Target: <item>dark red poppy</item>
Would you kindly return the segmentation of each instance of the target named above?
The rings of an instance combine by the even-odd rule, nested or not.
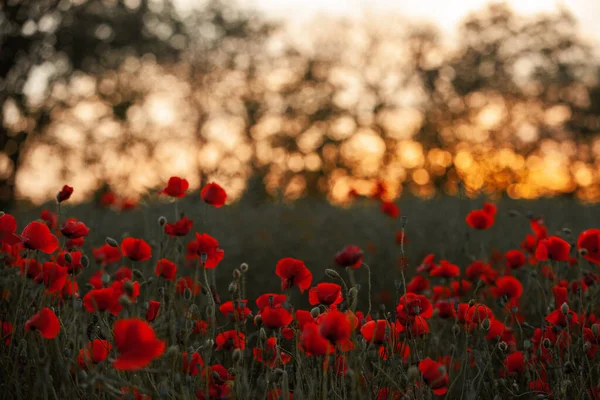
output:
[[[600,265],[600,229],[590,229],[581,233],[578,238],[577,242],[577,246],[579,250],[585,249],[586,252],[582,255],[585,259],[596,264]]]
[[[202,234],[196,233],[196,238],[189,242],[187,246],[186,259],[188,260],[199,259],[202,261],[205,256],[204,268],[211,269],[216,267],[224,257],[224,251],[220,248],[217,240],[208,234]]]
[[[206,335],[208,331],[208,322],[203,320],[196,320],[193,331],[193,333],[197,334]]]
[[[401,230],[400,230],[396,232],[396,237],[395,239],[397,244],[402,244],[402,243],[406,244],[407,242],[407,237],[406,233]]]
[[[494,215],[489,213],[484,210],[473,210],[467,215],[466,220],[467,224],[473,229],[484,230],[490,228],[494,224],[495,220]]]
[[[563,303],[567,303],[568,299],[568,291],[566,287],[560,286],[556,286],[552,287],[552,291],[554,296],[555,304],[555,308],[558,310]]]
[[[304,310],[296,310],[295,313],[295,318],[297,322],[299,330],[302,331],[304,327],[306,324],[315,322],[314,319],[311,314],[310,311]]]
[[[69,185],[64,185],[62,189],[58,192],[56,198],[59,203],[61,203],[64,201],[68,200],[71,196],[74,190],[73,187],[67,186]]]
[[[510,347],[516,346],[516,338],[513,331],[502,322],[495,319],[490,319],[490,328],[486,336],[486,340],[491,341],[495,343],[498,341],[502,341],[506,343]]]
[[[434,268],[430,271],[430,276],[435,277],[452,278],[460,276],[460,270],[457,265],[453,264],[446,260],[441,260],[438,267]]]
[[[14,233],[17,227],[16,219],[12,215],[8,214],[3,214],[5,215],[0,216],[0,244],[4,243],[8,245],[13,246],[26,240],[23,236],[18,235]]]
[[[569,309],[565,315],[560,307],[546,316],[545,320],[549,323],[553,325],[561,327],[566,327],[568,323],[570,326],[578,324],[578,316],[575,312]]]
[[[497,213],[497,208],[495,204],[488,202],[484,202],[483,209],[485,212],[493,216],[495,216]]]
[[[74,218],[69,218],[62,224],[60,230],[63,235],[68,238],[79,238],[87,236],[89,232],[89,228],[82,222]]]
[[[0,319],[0,328],[1,326],[0,332],[1,334],[0,339],[0,343],[3,341],[5,345],[7,345],[8,346],[11,342],[11,338],[13,331],[13,326],[10,322],[6,321],[1,321]]]
[[[225,191],[222,187],[215,183],[208,183],[201,191],[201,197],[204,202],[218,208],[222,207],[225,203],[227,199],[227,195]]]
[[[161,303],[157,301],[153,300],[150,300],[146,314],[146,320],[149,322],[153,322],[158,315]]]
[[[79,297],[79,288],[78,283],[74,280],[70,278],[67,278],[65,284],[62,289],[62,293],[63,298],[69,298],[75,296],[75,297]]]
[[[353,245],[348,245],[341,250],[337,253],[334,260],[337,265],[341,267],[346,267],[359,268],[362,264],[364,256],[364,251],[357,246]]]
[[[171,197],[177,198],[181,198],[185,196],[185,192],[189,189],[189,184],[187,180],[182,178],[173,176],[168,181],[167,187],[166,187],[159,193],[165,194]]]
[[[194,281],[191,277],[182,277],[177,281],[176,286],[176,291],[178,294],[183,295],[184,293],[186,288],[190,288],[192,295],[197,296],[200,292],[201,288],[199,283]]]
[[[195,376],[199,374],[204,366],[203,360],[200,354],[196,352],[192,353],[185,352],[182,354],[183,362],[183,372],[191,376]]]
[[[44,308],[27,320],[25,324],[25,332],[33,330],[37,330],[44,338],[49,339],[53,339],[59,334],[60,330],[60,322],[57,316],[50,308]]]
[[[411,337],[420,337],[426,335],[430,333],[430,328],[427,320],[421,317],[417,317],[407,322],[407,328],[410,333]]]
[[[19,265],[21,271],[21,275],[25,275],[29,278],[34,279],[41,275],[43,268],[43,264],[36,261],[37,260],[24,258],[20,260]]]
[[[119,300],[112,286],[107,288],[95,289],[89,291],[83,298],[83,305],[85,309],[89,312],[102,311],[109,310],[114,307],[115,303]]]
[[[131,261],[144,261],[150,259],[152,255],[151,247],[142,239],[128,237],[123,240],[121,244],[121,250],[124,256],[128,257]]]
[[[368,343],[381,344],[385,343],[391,339],[392,330],[391,326],[387,320],[374,320],[364,323],[360,330],[362,335]]]
[[[438,396],[445,395],[448,389],[449,379],[445,366],[438,362],[434,361],[430,358],[426,358],[419,362],[418,367],[426,384],[430,386],[434,394]]]
[[[400,216],[400,210],[398,206],[395,203],[387,201],[385,201],[381,203],[381,211],[392,218],[396,218]]]
[[[331,283],[321,283],[316,286],[309,289],[309,303],[314,306],[320,304],[324,305],[329,306],[340,304],[343,300],[341,292],[341,286],[337,284]]]
[[[315,322],[309,322],[303,325],[300,341],[301,348],[309,355],[315,355],[315,356],[328,354],[334,351],[334,348],[328,339],[324,338],[320,333],[320,328]]]
[[[450,285],[451,291],[451,296],[456,297],[461,297],[467,294],[471,289],[473,285],[470,281],[466,280],[462,279],[464,280],[458,280],[452,281]]]
[[[102,276],[104,275],[104,271],[100,270],[92,274],[93,275],[89,278],[88,283],[95,289],[100,289],[104,287],[104,284],[102,280]]]
[[[415,275],[411,281],[407,283],[406,287],[406,291],[409,293],[421,293],[429,289],[430,283],[428,279],[420,275]]]
[[[163,258],[158,261],[155,270],[155,274],[162,277],[166,280],[174,280],[176,276],[177,269],[177,265],[171,261]]]
[[[260,315],[264,326],[270,329],[280,329],[288,326],[292,322],[293,318],[292,314],[283,306],[269,306],[262,309]]]
[[[21,235],[27,239],[24,244],[27,249],[38,250],[44,253],[49,254],[53,253],[58,247],[58,240],[56,236],[51,233],[47,225],[37,221],[35,221],[28,224],[24,229]]]
[[[403,324],[410,320],[414,319],[415,317],[430,318],[433,313],[433,309],[429,300],[423,295],[412,293],[407,293],[400,298],[398,305],[396,308],[397,319]]]
[[[420,273],[425,272],[429,273],[432,269],[436,267],[435,260],[435,255],[433,254],[428,254],[417,268],[417,272]]]
[[[274,307],[282,305],[286,302],[287,296],[284,294],[267,293],[260,296],[256,299],[256,303],[260,311],[261,310],[267,307]]]
[[[350,322],[347,315],[335,309],[331,309],[326,313],[321,315],[319,319],[319,332],[322,337],[326,339],[332,344],[341,344],[349,340],[352,329]]]
[[[215,342],[217,346],[217,350],[223,350],[230,351],[236,349],[245,350],[245,337],[244,333],[234,330],[230,330],[221,333],[216,337]]]
[[[219,310],[224,316],[229,317],[233,321],[244,321],[248,315],[252,314],[251,310],[247,306],[247,300],[236,300],[234,301],[228,301],[220,305]]]
[[[40,217],[52,231],[57,225],[58,223],[58,216],[53,212],[49,210],[46,209],[42,211],[41,210]]]
[[[515,269],[521,268],[523,266],[524,266],[527,260],[524,253],[519,250],[510,250],[505,253],[506,264],[508,268]]]
[[[535,235],[527,234],[524,239],[521,243],[521,248],[522,248],[529,253],[535,253],[535,249],[537,248],[538,239]]]
[[[164,352],[166,345],[165,341],[158,340],[152,327],[145,321],[135,318],[130,319],[124,319],[116,321],[113,328],[114,342],[119,354],[117,358],[113,363],[113,367],[117,370],[131,371],[143,368],[156,358],[160,357]]]
[[[540,261],[548,260],[548,259],[556,261],[564,261],[568,260],[569,256],[570,248],[571,247],[569,243],[559,237],[555,236],[551,236],[546,239],[543,239],[539,241],[535,254],[536,259]]]
[[[284,258],[279,261],[276,266],[276,274],[282,279],[281,287],[283,291],[297,285],[302,293],[309,288],[312,281],[312,274],[301,260],[290,258]]]
[[[56,293],[61,291],[66,282],[68,271],[67,267],[63,267],[58,264],[54,262],[44,262],[42,269],[42,273],[34,279],[39,282],[43,282],[47,289],[47,293]]]
[[[438,316],[443,319],[447,319],[456,317],[456,312],[454,303],[455,302],[446,300],[442,300],[437,302],[434,304],[434,309],[438,310]]]
[[[82,264],[82,260],[83,254],[78,251],[73,251],[69,252],[61,252],[57,258],[56,263],[67,268],[70,274],[78,274],[84,268]]]
[[[287,353],[280,350],[277,345],[277,339],[273,337],[268,338],[263,347],[255,347],[253,350],[253,356],[256,361],[270,368],[274,368],[287,364],[291,360],[291,356]]]
[[[100,247],[92,249],[92,253],[96,262],[100,263],[104,265],[116,263],[120,260],[122,256],[121,252],[119,248],[113,247],[107,244],[105,244]]]
[[[547,228],[545,227],[543,219],[539,218],[532,218],[530,222],[530,226],[535,235],[538,239],[539,240],[544,239],[548,237]]]
[[[184,236],[188,234],[191,229],[193,225],[193,221],[186,217],[182,217],[182,218],[178,220],[174,223],[166,223],[164,229],[166,235],[173,236]]]
[[[478,324],[482,323],[484,319],[488,318],[490,320],[494,319],[494,315],[491,309],[485,305],[480,303],[477,303],[472,306],[468,307],[465,317],[466,321],[470,324]]]
[[[521,374],[525,372],[525,357],[521,351],[517,351],[510,354],[505,358],[504,365],[506,369],[509,374]]]
[[[115,193],[109,190],[103,193],[102,193],[98,201],[100,206],[105,207],[109,207],[115,205],[117,201],[117,197]]]
[[[509,301],[514,300],[518,300],[521,296],[523,292],[523,287],[520,281],[516,278],[512,276],[504,276],[497,279],[495,283],[495,286],[491,288],[491,291],[494,296],[498,298],[503,296],[507,297]]]
[[[95,339],[88,343],[85,349],[81,349],[78,356],[78,365],[80,369],[86,369],[88,365],[97,364],[107,359],[109,353],[112,348],[112,344],[106,340]]]

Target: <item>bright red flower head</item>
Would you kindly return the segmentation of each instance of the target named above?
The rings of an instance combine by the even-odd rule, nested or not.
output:
[[[497,208],[495,204],[488,202],[484,202],[483,209],[483,211],[493,216],[495,216],[497,213]]]
[[[364,256],[364,251],[357,246],[353,245],[348,245],[338,252],[335,257],[335,262],[338,266],[342,267],[346,267],[359,268],[362,264]]]
[[[509,374],[521,374],[525,372],[525,357],[521,351],[517,351],[510,354],[505,358],[504,365],[506,369]]]
[[[384,320],[373,320],[365,323],[360,329],[361,334],[368,343],[383,344],[391,339],[392,328],[388,321]]]
[[[52,231],[57,225],[58,221],[58,217],[55,213],[50,211],[50,210],[45,209],[40,213],[40,217]]]
[[[178,220],[174,223],[166,223],[164,229],[165,233],[170,236],[184,236],[188,234],[191,229],[193,225],[193,221],[186,217],[182,217],[182,218]]]
[[[421,293],[430,288],[430,283],[428,279],[420,275],[415,275],[411,281],[407,283],[406,287],[406,291],[409,293]]]
[[[151,247],[142,239],[128,237],[123,240],[121,244],[121,250],[124,256],[128,257],[131,261],[144,261],[150,259],[152,254]]]
[[[60,292],[63,288],[65,284],[67,279],[68,269],[57,264],[53,262],[45,262],[42,269],[42,273],[35,278],[36,281],[43,281],[48,293],[55,293]]]
[[[381,211],[392,218],[396,218],[400,216],[400,210],[396,204],[392,202],[384,201],[381,205]]]
[[[583,255],[584,258],[589,261],[600,265],[600,229],[591,229],[583,232],[579,235],[577,242],[577,248],[580,250],[585,249],[586,252]]]
[[[567,303],[568,301],[568,290],[565,286],[556,286],[552,287],[552,291],[554,296],[555,302],[555,308],[558,309],[563,303]]]
[[[204,268],[211,269],[216,267],[224,257],[224,251],[220,248],[217,240],[208,234],[202,234],[196,233],[196,238],[189,242],[187,246],[186,257],[187,260],[199,259],[204,262]]]
[[[59,203],[68,200],[71,196],[74,190],[73,187],[67,186],[69,185],[64,185],[62,189],[58,192],[56,198]]]
[[[183,361],[183,373],[191,375],[189,376],[194,376],[198,375],[204,366],[203,360],[200,354],[196,352],[190,354],[187,352],[182,353]]]
[[[480,303],[477,303],[467,309],[465,317],[467,323],[474,324],[478,324],[482,322],[487,318],[491,320],[494,319],[494,315],[491,309],[485,305]]]
[[[105,244],[100,247],[92,249],[92,253],[96,262],[100,263],[104,265],[109,264],[116,263],[120,260],[122,256],[121,252],[119,248],[113,247],[107,244]]]
[[[520,268],[525,265],[527,260],[524,253],[519,250],[510,250],[505,253],[506,265],[512,269],[516,269]]]
[[[309,289],[309,303],[313,306],[320,304],[328,306],[340,304],[343,300],[341,293],[341,286],[337,284],[331,283],[321,283],[316,286]]]
[[[435,395],[440,396],[445,394],[448,390],[449,378],[445,366],[441,363],[434,361],[431,358],[427,358],[419,362],[418,367],[422,375],[423,379],[431,388]]]
[[[200,293],[201,287],[199,283],[194,281],[191,277],[182,277],[177,281],[176,286],[176,292],[181,295],[183,295],[185,291],[186,288],[189,288],[192,294],[192,295],[196,296]]]
[[[204,202],[208,204],[212,205],[217,208],[221,207],[226,203],[227,195],[225,191],[222,187],[215,183],[208,183],[201,191],[201,197]]]
[[[27,239],[24,244],[27,249],[38,250],[44,253],[49,254],[53,253],[58,247],[58,240],[56,236],[51,233],[47,225],[37,221],[35,221],[28,224],[24,229],[21,235]]]
[[[11,342],[11,338],[13,331],[13,325],[9,322],[0,320],[0,340],[4,341],[4,344],[8,346]]]
[[[256,299],[256,303],[259,309],[262,310],[267,307],[274,307],[282,305],[286,302],[287,296],[284,294],[267,293],[260,296]]]
[[[283,291],[297,285],[301,292],[303,292],[310,287],[312,280],[312,274],[301,260],[290,258],[284,258],[279,261],[276,266],[276,274],[282,279],[281,287]]]
[[[309,355],[323,355],[328,354],[334,351],[334,346],[331,345],[330,341],[322,336],[318,325],[313,322],[308,322],[303,326],[300,341],[301,348]]]
[[[56,260],[57,264],[62,266],[67,267],[69,274],[76,274],[80,272],[84,267],[82,264],[82,260],[83,254],[78,251],[72,251],[70,252],[61,252]]]
[[[440,277],[449,278],[458,277],[460,274],[460,270],[458,266],[453,264],[446,260],[441,260],[438,267],[434,268],[430,271],[430,276],[435,277]]]
[[[47,339],[53,339],[59,334],[60,330],[60,322],[57,316],[50,308],[44,308],[30,318],[25,324],[25,331],[35,330],[39,331],[42,336]]]
[[[122,267],[118,268],[113,275],[113,279],[116,281],[128,280],[132,280],[133,278],[133,272],[130,268],[126,267]]]
[[[217,346],[217,350],[224,350],[228,351],[236,349],[245,350],[245,337],[244,333],[234,330],[230,330],[221,333],[216,337],[215,342]]]
[[[491,290],[492,294],[496,297],[500,297],[505,296],[510,300],[515,300],[520,298],[523,292],[523,287],[520,281],[516,278],[512,276],[504,276],[497,279],[495,283],[495,287],[492,287]]]
[[[117,320],[113,327],[114,342],[119,354],[118,358],[113,362],[113,366],[116,370],[131,371],[138,370],[145,367],[153,360],[161,356],[165,349],[166,345],[165,341],[158,340],[152,327],[147,322],[136,318]]]
[[[26,239],[22,236],[18,235],[14,233],[16,231],[17,225],[15,218],[9,214],[5,214],[0,217],[0,244],[4,243],[11,246],[24,242]]]
[[[578,316],[575,312],[570,309],[569,308],[566,314],[564,314],[561,309],[563,307],[562,307],[555,310],[546,316],[545,320],[549,323],[553,325],[561,327],[566,327],[568,323],[569,326],[578,324]]]
[[[319,321],[319,331],[321,336],[333,344],[341,344],[349,340],[352,329],[350,322],[347,315],[335,309],[332,309],[326,313],[321,315]]]
[[[429,300],[423,295],[412,293],[408,293],[400,298],[396,309],[397,319],[403,324],[417,317],[426,318],[430,318],[433,313],[433,309]]]
[[[88,312],[103,311],[112,309],[119,300],[117,295],[112,287],[107,288],[95,289],[89,291],[83,298],[83,306]]]
[[[153,322],[158,315],[161,303],[157,301],[153,300],[150,300],[146,314],[146,320],[149,322]]]
[[[158,261],[155,270],[155,274],[162,277],[166,280],[174,280],[176,276],[177,269],[177,265],[171,261],[163,258]]]
[[[495,220],[494,215],[489,213],[484,210],[473,210],[467,215],[466,220],[467,224],[473,229],[484,230],[490,228],[494,224]]]
[[[244,321],[246,318],[246,316],[252,314],[251,310],[247,306],[247,300],[237,300],[233,301],[228,301],[220,305],[219,310],[224,316],[229,317],[233,321]]]
[[[261,313],[260,313],[263,325],[270,329],[278,329],[286,327],[292,322],[293,318],[292,314],[283,306],[276,306],[272,307],[270,306],[261,310]]]
[[[454,301],[442,300],[437,302],[434,305],[434,309],[437,309],[439,318],[446,319],[450,318],[454,318],[456,316],[456,312],[454,304]]]
[[[89,228],[82,222],[74,218],[69,218],[62,224],[60,229],[62,234],[66,237],[75,239],[87,236],[89,232]]]
[[[28,278],[35,279],[42,274],[43,268],[43,264],[33,259],[22,258],[19,262],[19,266],[21,270],[21,275],[26,275]]]
[[[189,187],[188,181],[179,177],[174,176],[169,179],[167,186],[159,193],[165,194],[171,197],[177,198],[181,198],[185,196],[185,193]]]
[[[81,349],[78,356],[78,365],[80,369],[86,369],[88,365],[93,364],[97,364],[107,359],[109,353],[112,348],[112,344],[106,340],[95,339],[88,343],[86,349]]]
[[[548,259],[556,261],[564,261],[568,260],[569,256],[570,248],[570,244],[564,240],[559,237],[555,236],[550,236],[549,238],[540,240],[537,248],[535,254],[536,259],[540,261],[548,260]]]

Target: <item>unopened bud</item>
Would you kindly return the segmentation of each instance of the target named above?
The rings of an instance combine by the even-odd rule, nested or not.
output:
[[[0,218],[4,216],[5,214],[5,212],[1,211],[0,212]]]
[[[88,259],[87,255],[83,255],[81,258],[80,262],[83,268],[87,268],[88,267],[90,262],[89,261],[89,257]]]
[[[314,307],[311,311],[311,315],[313,318],[317,318],[320,314],[320,309],[318,307]]]
[[[585,341],[583,347],[583,351],[585,352],[589,351],[591,347],[591,343],[589,341]]]
[[[72,263],[72,257],[70,253],[65,253],[64,256],[66,262],[70,264]]]
[[[143,273],[139,270],[137,269],[133,269],[132,272],[135,277],[143,279],[144,277]]]
[[[357,297],[358,293],[358,291],[356,287],[352,287],[348,292],[348,295],[350,299],[353,299]]]
[[[237,348],[233,351],[232,358],[233,362],[236,364],[240,362],[242,358],[242,351],[238,348]]]
[[[489,318],[486,317],[482,322],[481,326],[485,331],[489,331],[490,327],[491,327],[491,323],[489,319]]]
[[[191,289],[186,287],[183,292],[183,295],[184,299],[188,301],[191,300],[192,296],[192,292]]]
[[[228,289],[228,290],[230,293],[234,293],[238,290],[238,286],[236,282],[234,281],[233,281],[229,284]]]
[[[242,273],[246,273],[248,271],[249,267],[247,263],[243,263],[240,265],[240,269]]]
[[[338,272],[332,269],[326,269],[325,272],[325,274],[329,277],[333,279],[340,279],[341,281],[341,277]]]
[[[468,303],[469,308],[470,307],[473,307],[475,305],[476,301],[474,299],[470,299]]]
[[[106,237],[105,242],[108,245],[115,248],[118,248],[119,246],[118,242],[114,239],[110,237]]]
[[[255,325],[259,326],[262,322],[262,316],[259,314],[254,317],[254,321]]]
[[[515,218],[513,217],[517,217],[521,215],[519,211],[515,210],[509,210],[508,213],[509,216]]]
[[[419,377],[420,373],[418,368],[414,365],[410,367],[409,368],[407,372],[408,381],[411,383],[415,382]]]
[[[128,307],[131,303],[131,302],[127,296],[125,295],[123,295],[119,297],[119,304],[125,307]]]
[[[563,315],[567,315],[569,312],[569,307],[567,303],[565,301],[561,306],[561,312]]]
[[[568,228],[564,228],[563,227],[562,232],[567,235],[571,235],[572,234],[572,230]]]
[[[551,343],[550,339],[546,338],[545,338],[542,343],[545,349],[546,347],[546,349],[550,348],[551,344]]]
[[[600,331],[600,328],[597,323],[596,325],[595,323],[591,326],[591,330],[594,336],[597,337],[599,335]]]
[[[167,218],[163,216],[160,216],[158,219],[158,223],[160,227],[163,227],[167,222]]]
[[[108,284],[110,281],[110,275],[108,273],[104,272],[101,277],[101,280],[103,284]]]
[[[133,297],[134,295],[134,285],[132,281],[128,280],[124,282],[124,289],[126,293],[129,297]]]

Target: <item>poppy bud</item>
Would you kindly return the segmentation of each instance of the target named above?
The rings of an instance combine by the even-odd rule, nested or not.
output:
[[[562,232],[567,235],[571,235],[572,234],[572,230],[568,228],[564,228],[563,227]]]
[[[80,262],[83,268],[87,268],[89,265],[89,258],[85,255],[84,254],[81,258]]]
[[[241,277],[241,271],[236,268],[237,269],[234,269],[233,273],[233,277],[236,281],[237,280]]]
[[[469,307],[473,307],[475,305],[476,301],[474,299],[470,299],[472,300],[469,300],[468,305]]]
[[[318,307],[314,307],[311,311],[311,315],[313,318],[317,318],[320,314],[320,309]]]
[[[485,331],[489,331],[490,327],[491,327],[491,323],[489,319],[489,318],[486,317],[482,322],[481,326]]]
[[[561,312],[563,315],[567,315],[569,311],[569,307],[567,303],[565,301],[561,306]]]
[[[453,329],[452,327],[452,332],[454,336],[457,336],[460,332],[460,328],[458,324],[454,324]]]
[[[114,239],[110,237],[106,237],[105,242],[108,245],[114,248],[119,248],[119,246],[118,242]]]
[[[355,299],[357,297],[358,293],[358,289],[356,287],[352,287],[348,292],[348,295],[350,299]]]
[[[503,342],[498,343],[498,347],[500,349],[498,350],[505,351],[509,348],[508,347],[506,343],[502,341]]]
[[[232,358],[232,359],[235,365],[236,364],[240,362],[242,358],[242,353],[240,349],[238,348],[237,348],[233,351]]]
[[[546,338],[545,338],[542,343],[545,349],[546,347],[546,349],[550,348],[551,344],[551,343],[550,339]]]
[[[190,290],[191,289],[186,287],[184,290],[183,295],[184,299],[188,301],[191,300],[192,296],[192,291]]]
[[[72,264],[72,257],[70,253],[65,253],[64,256],[66,262],[70,264],[71,262]]]
[[[527,350],[528,349],[531,347],[531,342],[529,340],[525,340],[523,343],[523,348]]]
[[[167,218],[163,216],[160,216],[158,219],[158,223],[160,227],[163,227],[167,222]]]
[[[586,256],[588,254],[588,250],[586,248],[583,248],[579,249],[579,254],[582,256]]]
[[[261,315],[257,315],[254,317],[254,321],[255,325],[258,325],[262,323],[262,317]]]
[[[78,376],[81,381],[86,381],[88,377],[88,375],[86,371],[81,370],[78,372]]]
[[[143,279],[144,277],[143,273],[139,270],[137,269],[133,269],[132,272],[135,277]]]
[[[208,317],[211,317],[213,315],[214,309],[212,305],[208,305],[206,308],[206,312]]]
[[[134,295],[134,286],[132,281],[128,280],[124,282],[124,289],[127,295],[131,297],[135,296]]]
[[[594,324],[591,326],[591,330],[594,336],[597,337],[599,335],[600,331],[600,326],[599,328],[598,324]]]
[[[248,271],[249,267],[247,263],[243,263],[240,265],[240,269],[242,273],[246,273]]]
[[[519,211],[515,210],[509,210],[508,213],[509,216],[515,218],[513,217],[517,217],[521,215]]]
[[[414,365],[410,367],[407,372],[408,382],[412,383],[416,381],[419,377],[419,369],[415,366]]]
[[[123,295],[121,297],[120,295],[119,302],[120,304],[125,307],[129,306],[131,303],[131,302],[127,296]]]
[[[233,281],[229,284],[228,289],[228,291],[231,293],[235,293],[238,289],[237,283],[234,281]]]
[[[340,279],[341,281],[341,275],[340,277],[339,273],[332,269],[326,269],[325,272],[325,274],[329,277],[333,279]]]
[[[104,272],[101,277],[101,280],[103,284],[108,284],[110,281],[110,275],[108,273]]]

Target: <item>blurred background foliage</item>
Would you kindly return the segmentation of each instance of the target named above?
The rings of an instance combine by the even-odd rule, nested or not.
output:
[[[390,16],[370,19],[359,25],[342,20],[315,20],[299,38],[258,14],[219,0],[204,1],[202,6],[182,11],[167,0],[6,0],[0,11],[0,207],[9,210],[16,199],[40,202],[52,197],[64,182],[76,187],[75,200],[84,200],[106,186],[127,196],[136,196],[164,184],[170,175],[186,176],[194,189],[211,179],[224,185],[233,199],[245,192],[257,204],[274,195],[291,199],[323,193],[333,202],[345,202],[351,189],[365,195],[384,182],[389,200],[407,190],[427,198],[437,193],[496,194],[520,199],[568,193],[588,202],[600,200],[600,68],[590,44],[578,35],[576,21],[566,12],[527,18],[516,15],[505,5],[494,4],[464,19],[455,43],[445,46],[434,26],[409,24]]]

